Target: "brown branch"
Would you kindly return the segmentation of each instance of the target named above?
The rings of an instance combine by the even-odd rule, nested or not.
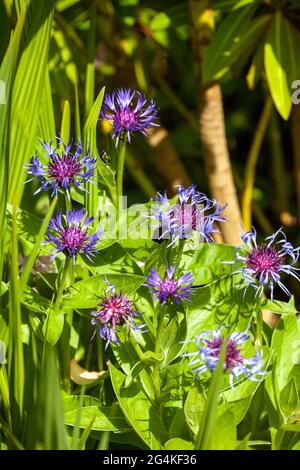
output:
[[[212,195],[222,204],[228,203],[228,207],[225,212],[228,219],[227,223],[222,225],[223,238],[225,243],[236,244],[240,243],[241,223],[241,216],[231,165],[225,132],[224,114],[221,90],[218,83],[214,83],[207,86],[203,83],[202,70],[202,63],[205,51],[211,39],[214,26],[213,12],[209,0],[188,0],[191,32],[191,38],[195,69],[195,75],[198,99],[199,103],[199,132],[202,144],[206,171]]]
[[[165,128],[161,127],[154,130],[148,140],[149,144],[152,148],[154,155],[154,166],[164,186],[170,195],[174,195],[176,192],[176,186],[181,185],[186,187],[190,185],[191,181],[185,168],[171,142],[167,131]]]

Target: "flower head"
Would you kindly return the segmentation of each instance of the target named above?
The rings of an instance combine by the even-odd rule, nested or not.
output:
[[[58,150],[58,147],[53,148],[52,141],[48,144],[44,141],[42,144],[48,155],[48,161],[46,165],[42,164],[37,156],[32,157],[27,169],[27,173],[34,176],[28,181],[32,181],[36,177],[42,186],[34,193],[36,194],[42,190],[51,190],[57,197],[58,191],[66,190],[69,198],[69,192],[71,185],[78,187],[83,190],[86,190],[82,185],[88,181],[93,182],[92,178],[94,177],[96,160],[89,155],[89,150],[84,154],[80,140],[76,147],[75,152],[70,152],[73,145],[73,139],[67,145],[59,138],[62,150]]]
[[[254,381],[258,381],[257,376],[266,374],[262,370],[264,363],[261,351],[256,351],[253,357],[249,358],[245,357],[242,351],[245,344],[250,337],[246,330],[245,332],[233,332],[227,339],[227,343],[224,363],[223,367],[224,371],[230,373],[230,384],[232,388],[234,384],[234,379],[238,380],[242,378],[247,378]],[[195,341],[197,351],[192,353],[185,354],[183,355],[192,357],[190,364],[193,372],[199,376],[207,371],[214,372],[219,361],[220,354],[225,337],[222,335],[221,328],[213,331],[204,331],[199,335]]]
[[[178,196],[175,203],[171,204],[167,197],[166,193],[162,194],[158,193],[156,199],[156,205],[151,217],[158,221],[158,226],[154,226],[159,233],[159,240],[171,238],[171,244],[175,243],[177,239],[187,239],[191,237],[194,232],[198,232],[205,242],[213,242],[212,234],[219,231],[215,223],[224,221],[227,219],[220,214],[225,210],[226,206],[221,207],[217,201],[209,199],[205,194],[198,191],[196,185],[192,185],[187,188],[179,185],[177,190]]]
[[[137,325],[133,317],[135,316],[139,316],[139,313],[135,311],[133,304],[126,294],[122,294],[122,292],[117,293],[115,287],[111,285],[108,291],[98,305],[97,311],[92,312],[93,317],[91,323],[96,326],[96,330],[98,330],[100,337],[106,341],[106,347],[112,342],[119,344],[117,328],[127,324],[134,331],[138,330],[141,331],[144,325]]]
[[[175,270],[175,266],[171,267],[167,266],[166,275],[164,279],[161,279],[156,269],[152,269],[146,279],[146,284],[162,305],[173,301],[177,304],[185,300],[189,300],[190,298],[192,282],[193,281],[191,273],[187,273],[177,280],[173,278]]]
[[[281,229],[266,238],[264,244],[257,245],[255,228],[253,231],[245,232],[241,237],[246,246],[236,249],[236,263],[242,263],[242,266],[238,268],[236,272],[240,272],[247,284],[253,286],[257,291],[257,293],[261,293],[267,285],[271,292],[271,298],[273,298],[274,285],[277,284],[289,297],[291,294],[281,281],[281,275],[284,273],[289,274],[299,280],[297,273],[299,269],[294,267],[299,257],[299,248],[295,248],[288,242],[284,233]]]
[[[127,136],[129,143],[133,132],[139,132],[147,136],[147,130],[158,125],[155,121],[157,114],[157,110],[154,102],[152,99],[149,103],[146,98],[138,91],[124,88],[116,89],[112,94],[106,94],[101,112],[101,116],[113,123],[113,129],[112,136],[116,138],[116,146],[121,137]]]
[[[51,219],[49,226],[48,237],[48,242],[53,242],[56,246],[57,255],[62,252],[68,257],[72,257],[74,260],[78,254],[84,254],[91,260],[90,256],[93,256],[96,251],[95,246],[101,235],[101,230],[91,235],[89,234],[88,227],[94,219],[88,216],[84,209],[78,210],[68,211],[64,217],[61,212]]]

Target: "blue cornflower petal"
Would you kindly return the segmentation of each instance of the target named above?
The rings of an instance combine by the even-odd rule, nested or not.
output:
[[[113,123],[113,130],[112,134],[113,138],[116,138],[116,146],[118,143],[119,139],[126,135],[129,142],[130,142],[132,133],[137,132],[147,135],[147,131],[151,128],[159,125],[154,121],[156,120],[158,111],[152,99],[148,104],[146,99],[138,91],[124,88],[116,89],[111,95],[106,93],[100,115]]]

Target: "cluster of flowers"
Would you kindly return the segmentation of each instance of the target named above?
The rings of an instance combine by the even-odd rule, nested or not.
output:
[[[171,246],[175,245],[177,240],[190,238],[196,233],[205,242],[213,243],[213,234],[218,231],[217,223],[226,221],[222,213],[227,206],[221,207],[217,201],[209,199],[206,195],[198,191],[194,184],[188,188],[178,186],[176,203],[171,203],[165,193],[157,195],[155,208],[150,218],[155,219],[158,241],[168,239]],[[287,294],[290,293],[281,281],[281,273],[290,274],[298,279],[297,270],[294,266],[299,257],[299,249],[292,248],[281,229],[267,238],[262,245],[257,245],[255,230],[242,234],[243,246],[236,248],[236,259],[230,262],[237,268],[232,274],[240,273],[243,277],[247,287],[251,286],[256,289],[256,295],[261,295],[266,287],[270,288],[272,298],[275,283]],[[70,190],[73,185],[85,191],[85,183],[94,181],[96,174],[96,160],[90,154],[89,150],[84,152],[80,140],[72,153],[73,141],[66,144],[59,138],[57,147],[43,141],[42,145],[47,154],[47,164],[43,164],[37,156],[33,156],[26,172],[38,180],[41,186],[36,193],[42,189],[52,191],[52,195],[58,196],[58,192],[65,192],[70,202]],[[231,383],[242,376],[255,380],[262,374],[263,362],[261,351],[256,351],[253,357],[247,358],[242,355],[242,347],[250,338],[248,332],[233,333],[228,337],[220,329],[213,331],[203,331],[194,342],[196,346],[196,351],[185,355],[192,356],[191,365],[196,374],[215,370],[223,343],[226,339],[226,355],[223,369],[229,371]],[[126,89],[120,89],[105,97],[101,115],[113,123],[113,134],[117,146],[120,139],[130,139],[133,132],[140,132],[146,135],[149,128],[156,126],[157,110],[153,101],[149,103],[140,93]],[[58,213],[49,223],[48,241],[55,245],[55,256],[61,252],[75,261],[78,254],[91,258],[97,251],[97,244],[102,231],[90,232],[93,220],[82,208]],[[142,331],[143,327],[135,318],[141,316],[127,295],[109,285],[104,297],[99,302],[97,310],[92,313],[92,323],[102,339],[106,341],[106,348],[110,342],[119,344],[118,329],[126,324],[134,331]],[[144,281],[160,305],[190,301],[193,287],[193,278],[190,272],[176,278],[176,266],[167,266],[165,274],[152,269]]]

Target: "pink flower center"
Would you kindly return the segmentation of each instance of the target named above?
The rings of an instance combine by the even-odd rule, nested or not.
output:
[[[72,225],[63,229],[61,233],[61,239],[66,248],[72,249],[79,250],[83,248],[88,238],[88,234],[87,229],[83,230],[78,226]]]
[[[178,282],[172,279],[168,279],[168,278],[161,281],[161,291],[164,292],[165,296],[168,297],[173,297],[177,294],[178,286]]]
[[[186,203],[177,203],[174,208],[170,213],[171,219],[176,226],[185,227],[185,231],[187,236],[189,231],[196,230],[199,224],[201,216],[201,212],[197,210],[197,205]]]
[[[273,247],[269,247],[265,245],[254,249],[248,254],[246,261],[247,266],[252,270],[254,277],[258,276],[262,273],[271,272],[276,273],[279,271],[282,264],[282,260],[277,251]]]
[[[64,186],[63,185],[66,179],[71,180],[71,182],[74,182],[75,177],[79,175],[82,170],[81,162],[77,160],[74,156],[70,155],[64,155],[60,158],[49,162],[48,167],[48,171],[49,177],[55,179],[60,186]]]
[[[229,339],[227,346],[226,352],[225,363],[225,370],[232,369],[238,364],[243,363],[243,357],[240,352],[236,344],[233,340]],[[215,357],[219,357],[221,349],[223,342],[223,337],[219,337],[212,340],[205,340],[206,346],[214,351],[210,351],[210,356]]]
[[[132,303],[127,297],[120,294],[114,294],[109,297],[106,297],[98,306],[102,308],[98,312],[98,318],[101,322],[106,323],[110,322],[113,327],[117,326],[116,325],[126,321],[133,313],[133,308]]]
[[[114,119],[120,126],[126,130],[130,130],[132,125],[135,124],[136,120],[136,116],[134,112],[129,108],[125,108],[127,109],[120,110],[115,113]]]

